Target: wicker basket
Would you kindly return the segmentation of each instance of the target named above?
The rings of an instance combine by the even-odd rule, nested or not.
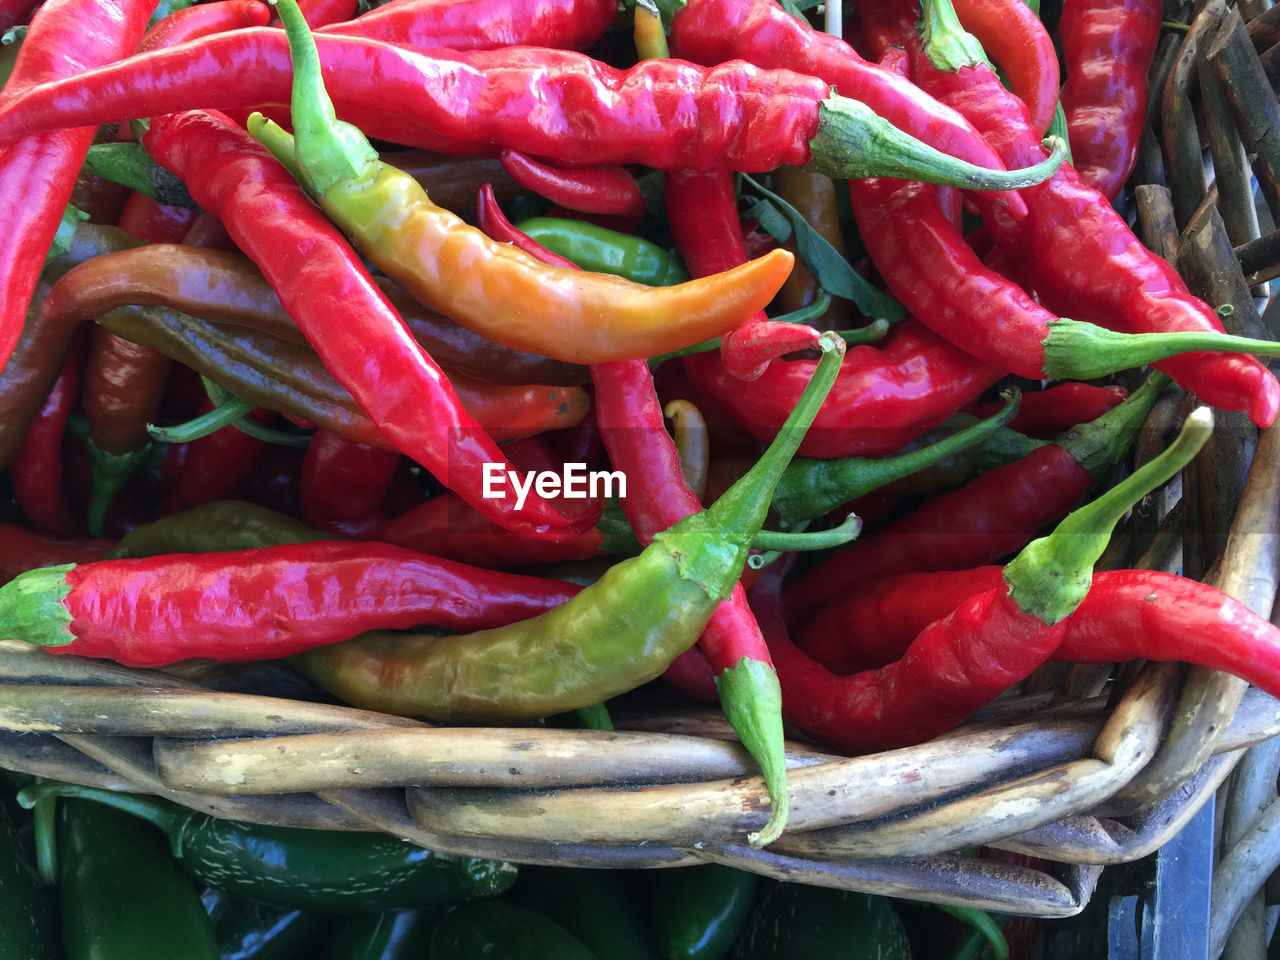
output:
[[[446,852],[579,867],[678,867],[708,860],[801,882],[1040,917],[1068,917],[1086,906],[1103,866],[1143,858],[1171,838],[1216,790],[1250,747],[1280,733],[1280,703],[1227,675],[1167,663],[1047,670],[958,730],[923,745],[853,759],[827,755],[804,743],[792,743],[790,827],[769,849],[752,850],[743,839],[767,820],[767,799],[760,776],[715,709],[673,708],[632,698],[615,714],[618,732],[434,727],[402,718],[309,701],[297,679],[268,664],[232,668],[193,663],[168,672],[131,669],[0,642],[0,766],[66,781],[157,794],[219,817],[324,829],[383,831]],[[1234,306],[1231,331],[1257,335],[1262,327],[1248,285],[1280,275],[1280,233],[1231,249],[1239,209],[1217,201],[1231,183],[1227,152],[1257,136],[1244,119],[1252,93],[1271,89],[1256,54],[1242,53],[1224,2],[1205,4],[1186,37],[1166,37],[1155,66],[1156,90],[1163,90],[1164,161],[1172,189],[1140,186],[1133,195],[1143,240],[1174,262],[1200,297]],[[1170,494],[1132,516],[1116,542],[1110,565],[1184,566],[1267,615],[1276,596],[1280,502],[1280,426],[1259,435],[1237,416],[1220,416],[1215,438]],[[1220,183],[1206,189],[1199,138],[1176,136],[1196,129],[1189,95],[1199,82]],[[1254,73],[1228,93],[1244,105],[1211,99],[1206,79],[1229,54],[1232,76]],[[1167,402],[1158,408],[1135,456],[1159,447],[1179,411]],[[1036,869],[957,852],[975,847],[1031,854],[1047,867]],[[1272,182],[1280,177],[1260,153]]]

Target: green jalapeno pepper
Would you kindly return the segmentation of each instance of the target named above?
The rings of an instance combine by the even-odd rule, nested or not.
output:
[[[911,960],[911,951],[903,924],[888,899],[859,893],[793,883],[776,883],[761,897],[731,955],[732,960],[811,960],[816,957],[838,956],[845,960]]]
[[[718,960],[732,947],[748,921],[758,878],[754,874],[717,864],[706,864],[665,872],[652,882],[649,901],[650,924],[663,957],[667,960]]]
[[[0,956],[10,960],[54,960],[58,955],[58,940],[57,923],[52,904],[37,875],[6,804],[0,804]]]
[[[445,913],[433,932],[428,955],[432,960],[558,960],[599,960],[596,956],[567,930],[538,911],[502,900],[491,900],[460,905]]]

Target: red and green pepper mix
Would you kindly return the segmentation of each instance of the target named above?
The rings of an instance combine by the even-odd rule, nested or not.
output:
[[[1246,414],[1260,427],[1280,413],[1280,383],[1254,355],[1275,356],[1276,344],[1227,338],[1212,307],[1140,244],[1109,201],[1133,170],[1160,5],[1066,3],[1061,67],[1050,36],[1022,3],[858,0],[858,49],[768,0],[690,0],[670,20],[670,38],[648,11],[623,15],[602,0],[392,0],[356,18],[350,4],[279,0],[282,29],[250,0],[225,0],[177,11],[142,37],[151,10],[130,0],[44,0],[0,96],[0,463],[16,524],[5,524],[0,634],[81,655],[153,666],[194,657],[288,663],[351,704],[445,721],[522,721],[587,708],[661,677],[682,694],[720,701],[758,762],[773,805],[763,844],[782,832],[788,807],[782,758],[783,715],[830,748],[854,751],[922,741],[959,721],[1051,657],[1084,661],[1173,655],[1231,670],[1280,691],[1278,630],[1245,617],[1209,587],[1170,576],[1118,571],[1090,576],[1090,561],[1062,546],[1071,536],[1035,541],[1126,458],[1163,375],[1127,398],[1118,386],[1088,383],[1152,363],[1206,403]],[[839,509],[903,473],[986,441],[1015,416],[1016,401],[941,447],[884,459],[1019,384],[1027,401],[1019,426],[1054,442],[1004,438],[1018,456],[934,497],[843,547],[861,525]],[[146,158],[182,182],[179,207],[89,176],[77,183],[96,125],[122,123],[99,138],[138,138]],[[850,273],[884,289],[906,319],[859,316]],[[595,584],[555,580],[554,563],[615,559]],[[717,499],[701,492],[726,454],[745,458],[743,476]],[[449,209],[435,199],[481,171],[475,209]],[[567,481],[575,465],[608,474],[606,489],[575,497]],[[1079,588],[1069,598],[1029,599],[1051,568]],[[1042,138],[1059,107],[1076,165],[1062,162],[1065,144]],[[202,414],[226,425],[206,437],[171,429]],[[69,199],[116,226],[63,222]],[[394,147],[437,151],[428,166],[398,165]],[[781,554],[826,550],[800,575]],[[1176,626],[1169,607],[1194,609],[1197,635]],[[849,652],[843,638],[873,630],[872,651]],[[962,202],[981,215],[987,246],[961,217]],[[737,174],[772,173],[776,194]],[[1130,486],[1100,492],[1099,503],[1124,499]]]

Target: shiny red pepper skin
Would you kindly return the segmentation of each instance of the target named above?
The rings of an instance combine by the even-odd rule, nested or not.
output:
[[[783,691],[784,714],[788,721],[830,746],[849,753],[870,752],[919,743],[953,727],[1042,664],[1059,645],[1066,629],[1064,620],[1052,626],[1018,608],[1003,586],[970,597],[949,615],[926,626],[899,659],[886,666],[845,677],[836,676],[805,654],[788,637],[781,613],[767,597],[756,600],[756,610],[772,652]]]
[[[783,595],[791,627],[800,626],[833,600],[867,581],[901,573],[964,568],[997,560],[1020,549],[1044,526],[1066,515],[1094,480],[1066,449],[1051,444],[1038,448],[1019,461],[978,475],[962,487],[930,498],[916,510],[847,546],[788,585]]]
[[[841,95],[866,103],[896,127],[945,152],[984,167],[1002,168],[1001,160],[965,117],[934,99],[902,77],[867,61],[842,39],[818,31],[771,0],[691,0],[673,17],[670,35],[672,54],[698,63],[715,64],[738,58],[763,67],[798,71],[832,84]],[[1016,193],[992,195],[1016,216],[1025,208]]]
[[[303,460],[300,491],[304,523],[316,529],[354,537],[385,520],[387,515],[386,500],[387,488],[400,460],[399,454],[344,438],[333,432],[321,429],[313,435]]]
[[[975,192],[987,228],[1048,309],[1124,332],[1161,332],[1179,330],[1222,331],[1222,325],[1211,307],[1192,295],[1171,264],[1144,247],[1104,197],[1083,181],[1070,164],[1064,164],[1047,181],[1022,191],[1028,213],[1020,218]],[[1022,102],[1008,93],[986,65],[966,66],[953,74],[935,68],[923,53],[908,10],[891,0],[866,0],[859,13],[896,31],[897,41],[909,51],[916,83],[970,120],[1008,165],[1021,165],[1047,156]],[[1280,382],[1254,358],[1239,355],[1188,353],[1154,364],[1206,403],[1227,410],[1244,410],[1259,427],[1269,425],[1280,412]]]
[[[747,262],[748,256],[739,218],[733,174],[726,170],[697,171],[679,170],[667,173],[664,194],[670,228],[687,266],[693,276],[707,276]],[[772,360],[785,354],[815,346],[818,332],[804,325],[770,322],[762,310],[722,338],[720,354],[727,370],[738,379],[753,379],[761,374]]]
[[[106,539],[58,539],[35,533],[24,527],[4,522],[0,527],[0,584],[7,583],[20,573],[45,566],[70,563],[87,563],[100,560],[113,545],[114,541]]]
[[[511,149],[499,151],[499,159],[507,173],[526,190],[537,194],[566,209],[582,213],[605,214],[638,219],[644,215],[644,199],[632,175],[624,167],[603,165],[569,168],[558,168]]]
[[[259,0],[214,0],[177,10],[162,19],[150,28],[139,43],[137,52],[174,46],[190,40],[220,32],[254,26],[265,26],[271,18],[270,8]]]
[[[26,309],[94,134],[92,127],[50,131],[8,146],[0,156],[0,234],[13,239],[0,248],[0,369],[6,364],[22,331]],[[77,75],[88,69],[130,53],[141,37],[155,3],[150,0],[47,0],[36,12],[5,89],[6,98],[42,82]]]
[[[67,419],[79,395],[84,352],[74,348],[68,355],[63,367],[38,416],[27,430],[22,445],[9,470],[10,481],[16,501],[31,525],[45,534],[68,536],[80,533],[83,525],[68,505],[63,488],[62,441]]]
[[[1019,376],[1034,379],[1044,378],[1045,354],[1043,342],[1050,332],[1049,323],[1057,318],[1018,286],[985,265],[941,208],[936,189],[928,184],[885,178],[869,178],[850,181],[851,204],[864,245],[891,294],[935,333],[966,352]]]
[[[729,167],[750,172],[806,163],[811,159],[809,144],[818,127],[818,104],[830,95],[823,81],[786,70],[767,71],[739,62],[705,68],[674,60],[645,61],[624,72],[573,51],[515,47],[484,51],[434,51],[430,57],[400,46],[331,34],[316,34],[324,81],[339,116],[357,123],[370,138],[457,154],[490,154],[505,146],[561,164],[637,163],[660,169]],[[80,74],[65,85],[43,87],[0,108],[0,141],[23,136],[40,127],[94,124],[196,108],[236,110],[289,101],[292,73],[285,35],[274,28],[252,28],[141,55],[107,69]]]
[[[1117,195],[1134,168],[1145,118],[1148,92],[1148,71],[1159,35],[1163,4],[1158,0],[1065,0],[1059,24],[1066,76],[1061,95],[1072,153],[1072,162],[1083,181],[1111,200]]]
[[[588,515],[567,519],[534,493],[519,511],[510,500],[482,497],[484,464],[506,462],[502,454],[461,404],[442,371],[420,347],[335,227],[319,212],[296,181],[255,141],[227,118],[212,114],[187,113],[153,118],[144,143],[160,163],[186,180],[198,204],[219,216],[237,246],[257,262],[285,307],[328,366],[385,435],[396,446],[501,525],[550,538],[572,536],[589,528],[596,518]],[[301,257],[281,258],[281,250],[305,251]]]
[[[403,629],[426,625],[465,630],[502,626],[542,613],[576,595],[581,587],[563,582],[480,570],[385,544],[320,542],[211,554],[177,554],[76,565],[64,574],[70,589],[62,602],[70,616],[71,643],[46,648],[52,652],[104,657],[130,665],[155,666],[195,656],[236,661],[276,658],[345,639],[369,629]]]
[[[1203,583],[1160,571],[1119,570],[1095,572],[1088,596],[1066,620],[1064,637],[1050,659],[1078,663],[1110,663],[1134,659],[1177,660],[1229,672],[1274,694],[1280,692],[1280,630],[1235,599]],[[796,645],[838,675],[897,660],[927,623],[946,616],[973,593],[996,588],[1002,581],[1002,567],[987,566],[969,570],[907,575],[881,580],[856,596],[828,607],[796,636]]]
[[[935,335],[913,318],[896,325],[878,345],[850,347],[835,384],[800,448],[800,456],[825,459],[849,456],[875,456],[895,451],[968,404],[1005,373],[999,367],[982,362]],[[802,360],[773,364],[747,389],[727,370],[715,352],[689,356],[683,362],[691,380],[727,407],[741,425],[760,440],[772,437],[799,396],[815,362]]]
[[[1051,438],[1075,426],[1094,420],[1123,401],[1128,395],[1125,389],[1117,385],[1097,385],[1085,382],[1065,381],[1040,390],[1023,391],[1018,411],[1006,427],[1033,438],[1041,439]],[[1000,401],[978,403],[970,412],[979,419],[994,415],[1002,405]]]
[[[1037,130],[1045,133],[1053,118],[1059,97],[1059,72],[1057,55],[1052,38],[1029,3],[1006,0],[953,0],[953,5],[964,27],[975,35],[1006,78],[1011,91],[1023,101]]]
[[[455,50],[482,49],[521,45],[582,50],[601,36],[617,16],[615,0],[445,0],[391,0],[348,22],[334,24],[316,31],[399,43],[422,49],[446,48]]]

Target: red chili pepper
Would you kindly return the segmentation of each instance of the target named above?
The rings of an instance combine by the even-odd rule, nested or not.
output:
[[[659,534],[703,507],[687,481],[677,446],[665,429],[664,416],[647,363],[639,360],[592,365],[596,423],[613,467],[629,479],[627,495],[618,500],[639,541],[646,546]],[[727,716],[743,743],[762,766],[772,802],[770,822],[760,835],[766,843],[780,833],[787,815],[785,752],[776,680],[763,638],[750,612],[742,584],[736,584],[729,598],[718,606],[699,637],[697,648],[705,657]],[[705,674],[687,652],[674,674],[675,682],[698,682]],[[491,220],[500,218],[495,206],[487,211]],[[521,232],[508,224],[502,231],[509,235]]]
[[[421,49],[446,48],[456,50],[495,48],[515,45],[582,50],[601,37],[617,16],[615,0],[391,0],[349,22],[322,28],[317,31],[398,43]]]
[[[746,262],[748,258],[738,213],[733,175],[727,170],[712,171],[671,171],[665,178],[665,199],[670,227],[686,265],[693,276],[707,276]],[[785,354],[813,347],[817,340],[817,331],[805,325],[771,322],[761,310],[721,338],[721,356],[726,369],[737,379],[753,379],[762,374],[772,360]]]
[[[799,450],[801,456],[823,459],[851,456],[875,456],[896,450],[967,405],[1005,373],[1001,368],[975,359],[910,318],[894,326],[879,345],[850,347],[836,383]],[[746,390],[714,352],[686,356],[683,363],[692,381],[729,409],[739,423],[758,439],[768,439],[779,427],[813,369],[814,361],[800,360],[773,364]]]
[[[1027,436],[1040,439],[1053,437],[1077,425],[1094,420],[1123,401],[1129,395],[1125,389],[1117,385],[1097,385],[1080,382],[1062,382],[1041,390],[1023,391],[1019,410],[1006,426]],[[995,414],[1002,405],[999,400],[976,404],[970,412],[976,417],[984,418]]]
[[[525,48],[419,53],[405,47],[335,34],[316,34],[324,80],[339,117],[354,121],[372,138],[459,154],[489,154],[504,146],[566,165],[636,163],[660,169],[731,169],[759,172],[785,165],[808,165],[834,177],[870,176],[886,172],[983,189],[1014,189],[1043,178],[1058,159],[1033,170],[1012,171],[970,164],[903,134],[863,103],[832,94],[824,81],[785,69],[763,70],[741,61],[703,68],[680,60],[647,60],[621,71],[574,51],[541,49],[532,57]],[[251,28],[133,57],[119,64],[25,92],[0,106],[0,142],[43,130],[200,108],[235,110],[288,102],[292,72],[285,35],[274,28]]]
[[[969,121],[904,78],[867,61],[841,39],[814,29],[807,21],[793,16],[772,0],[692,0],[678,10],[671,23],[670,39],[673,55],[708,65],[741,58],[765,68],[793,70],[819,78],[837,89],[839,94],[865,103],[899,129],[947,153],[984,167],[998,167],[1003,163]],[[1010,216],[1020,216],[1025,206],[1016,194],[1003,193],[994,201],[1006,206]]]
[[[7,583],[25,571],[58,564],[77,563],[88,563],[101,559],[114,544],[113,540],[59,539],[35,533],[24,527],[10,523],[0,523],[0,584]]]
[[[1103,196],[1083,182],[1070,164],[1065,164],[1047,181],[1023,192],[1029,214],[1014,219],[976,194],[987,228],[1028,279],[1046,306],[1077,318],[1128,332],[1223,331],[1215,311],[1190,293],[1172,265],[1143,246]],[[917,82],[971,120],[1007,163],[1021,163],[1044,154],[1024,106],[1007,92],[989,68],[979,62],[952,72],[934,67],[921,48],[913,26],[908,29],[900,3],[874,0],[864,5],[863,17],[883,18],[897,28],[899,41],[912,53]],[[1209,405],[1228,410],[1246,410],[1256,425],[1268,426],[1280,411],[1280,382],[1259,362],[1246,356],[1190,352],[1155,364]],[[959,31],[935,29],[930,34],[934,49]],[[945,19],[947,9],[936,0],[926,6],[932,20]]]
[[[950,613],[924,627],[901,656],[887,666],[846,677],[835,677],[791,642],[776,603],[762,616],[783,686],[784,709],[788,720],[827,744],[849,752],[880,750],[921,742],[947,730],[1040,666],[1061,646],[1071,619],[1089,596],[1093,566],[1102,555],[1112,530],[1133,503],[1175,475],[1202,447],[1212,428],[1212,415],[1202,407],[1187,422],[1173,446],[1093,501],[1065,518],[1051,534],[1032,542],[1002,569],[1000,585],[969,596]]]
[[[83,365],[83,350],[73,349],[68,354],[62,369],[39,414],[27,430],[22,445],[9,470],[10,481],[17,504],[33,527],[43,533],[69,537],[82,531],[82,524],[68,505],[63,488],[62,442],[67,419],[79,395]]]
[[[498,155],[504,169],[523,187],[569,210],[585,213],[614,215],[638,220],[644,213],[644,199],[632,175],[622,166],[612,165],[566,168],[555,167],[514,150],[504,149]]]
[[[1020,98],[1027,107],[1035,129],[1045,133],[1053,119],[1059,99],[1059,68],[1057,55],[1052,38],[1031,6],[1021,0],[953,0],[957,14],[966,28],[973,33],[1005,77],[1011,92]]]
[[[266,448],[265,442],[232,426],[223,428],[187,444],[181,463],[166,499],[158,512],[163,516],[214,501],[238,498],[245,495],[246,488]],[[260,423],[269,423],[275,418],[272,412],[258,406],[248,416]],[[212,404],[206,396],[200,410],[201,414],[213,408]]]
[[[356,14],[359,5],[358,0],[302,0],[300,7],[309,26],[314,29],[337,24],[346,24]]]
[[[497,523],[538,536],[570,537],[590,527],[595,519],[590,513],[567,519],[533,492],[520,510],[507,498],[482,497],[484,464],[505,464],[505,458],[463,408],[442,372],[418,345],[351,249],[290,175],[255,141],[224,117],[208,114],[182,114],[154,118],[144,142],[155,158],[187,181],[197,202],[220,218],[236,244],[258,264],[282,302],[332,372],[352,394],[390,441]],[[281,258],[282,251],[306,251],[299,259]]]
[[[226,31],[256,26],[265,26],[271,18],[270,6],[258,0],[214,0],[182,8],[165,16],[146,32],[139,43],[136,52],[172,47],[190,40]]]
[[[400,461],[400,454],[351,441],[327,430],[317,430],[308,446],[303,462],[301,478],[301,501],[304,521],[314,529],[351,536],[356,536],[387,519],[386,495],[388,484]]]
[[[1065,515],[1094,482],[1124,456],[1149,411],[1168,381],[1158,373],[1123,403],[1091,423],[1076,428],[1053,443],[1038,447],[1020,460],[978,475],[960,488],[932,497],[917,509],[863,537],[790,583],[784,593],[789,623],[797,628],[842,594],[867,581],[906,572],[965,568],[997,560],[1023,547],[1041,528]]]
[[[1058,28],[1063,50],[1065,81],[1061,95],[1072,152],[1072,163],[1082,180],[1110,200],[1117,195],[1134,168],[1147,108],[1148,72],[1159,35],[1163,4],[1157,0],[1065,0]]]
[[[48,619],[25,636],[53,652],[108,658],[134,666],[156,666],[196,656],[228,661],[269,659],[344,640],[371,629],[403,629],[426,625],[465,630],[504,626],[539,614],[572,598],[582,589],[575,584],[478,569],[385,544],[320,541],[223,553],[166,555],[50,567],[27,572],[10,587],[2,616],[17,633],[26,631],[10,618],[33,613]]]
[[[0,248],[0,369],[7,363],[22,330],[24,314],[94,134],[92,127],[43,133],[8,146],[0,157],[0,234],[12,239]],[[155,3],[150,0],[47,0],[37,11],[5,88],[6,99],[49,80],[76,76],[95,66],[122,57],[137,45]]]

